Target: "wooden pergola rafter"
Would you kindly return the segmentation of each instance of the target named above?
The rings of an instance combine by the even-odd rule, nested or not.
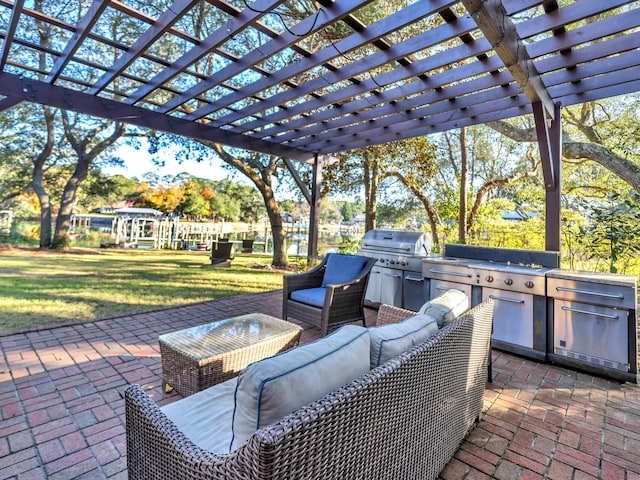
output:
[[[373,0],[317,0],[317,8],[301,13],[300,3],[289,0],[171,0],[164,2],[127,2],[116,0],[70,0],[62,9],[57,1],[43,1],[41,12],[22,0],[0,0],[0,111],[23,101],[36,102],[240,148],[318,164],[337,152],[533,113],[538,134],[549,207],[559,199],[560,107],[640,91],[640,1],[621,0],[433,0],[386,2],[396,10],[383,13]],[[115,17],[136,26],[111,39],[103,27]],[[548,249],[559,245],[559,227],[548,226]],[[33,24],[50,31],[51,43],[39,43]],[[205,28],[198,33],[187,26],[204,12]],[[43,54],[46,59],[44,70],[38,58]],[[170,57],[157,53],[176,50]],[[319,195],[304,191],[309,200]]]

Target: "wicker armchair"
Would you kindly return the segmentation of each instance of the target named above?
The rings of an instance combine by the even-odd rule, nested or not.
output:
[[[342,283],[335,283],[323,284],[328,265],[335,264],[342,258],[353,260],[354,256],[338,254],[328,254],[318,266],[306,272],[299,274],[284,275],[283,288],[283,316],[285,320],[290,317],[313,324],[320,327],[322,337],[338,325],[358,321],[365,325],[364,304],[364,299],[370,271],[377,260],[364,257],[356,257],[362,259],[362,267],[355,277]],[[312,304],[298,300],[292,298],[292,293],[303,290],[307,291],[311,289],[324,289],[324,291],[316,290],[315,293],[323,296],[317,304]],[[334,256],[332,261],[329,259]]]

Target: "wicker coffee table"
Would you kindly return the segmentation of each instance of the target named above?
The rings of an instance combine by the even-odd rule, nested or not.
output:
[[[187,396],[234,377],[250,363],[278,353],[298,344],[302,328],[285,320],[258,313],[254,313],[213,322],[159,336],[159,343],[162,361],[163,379],[163,388],[167,391],[172,388],[182,395]]]

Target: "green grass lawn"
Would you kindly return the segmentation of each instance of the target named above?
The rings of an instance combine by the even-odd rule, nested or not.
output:
[[[103,318],[217,299],[234,295],[272,290],[282,288],[282,272],[268,270],[272,257],[263,255],[237,255],[230,267],[211,267],[207,251],[118,250],[76,249],[72,252],[56,252],[22,249],[0,249],[0,332],[21,328]]]

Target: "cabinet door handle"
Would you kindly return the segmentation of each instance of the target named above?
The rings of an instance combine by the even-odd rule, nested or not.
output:
[[[395,278],[401,278],[403,277],[399,274],[386,274],[384,275],[390,277]]]
[[[620,319],[619,315],[611,315],[597,312],[593,312],[572,307],[562,306],[561,307],[562,310],[577,313],[596,316],[614,320]]]
[[[472,278],[472,274],[467,274],[459,272],[452,272],[435,269],[430,269],[429,272],[439,274],[443,274],[467,278]]]
[[[455,290],[465,293],[464,290],[456,288],[455,288],[436,286],[435,289],[438,290],[442,291]]]
[[[419,278],[405,277],[405,280],[416,283],[423,283],[424,281],[424,279],[423,278]]]
[[[557,286],[556,289],[557,291],[561,291],[581,294],[585,295],[605,297],[609,298],[624,299],[624,294],[613,294],[602,292],[593,291],[577,289],[566,287]]]
[[[493,295],[489,295],[489,298],[500,301],[508,302],[512,303],[523,304],[525,303],[525,301],[520,299],[516,299],[504,297],[501,297]]]

